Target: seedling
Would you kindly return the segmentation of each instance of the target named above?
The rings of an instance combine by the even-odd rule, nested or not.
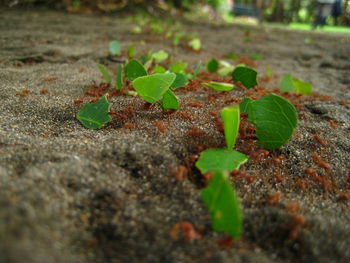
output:
[[[242,66],[240,66],[235,68],[232,74],[232,79],[237,82],[238,81],[242,83],[248,89],[253,87],[257,85],[257,72],[254,70],[248,67]]]
[[[229,91],[233,89],[234,87],[234,85],[229,83],[217,82],[210,82],[208,83],[204,83],[201,85],[208,87],[209,87],[215,90],[220,91]]]
[[[302,95],[309,95],[312,93],[313,87],[311,83],[302,81],[302,80],[295,78],[293,78],[292,74],[288,74],[284,76],[280,84],[280,90],[283,92],[290,92],[294,90],[297,95],[301,94]]]
[[[297,113],[295,107],[287,100],[275,94],[270,94],[260,99],[255,101],[248,98],[245,98],[240,105],[240,111],[248,114],[248,120],[252,122],[255,126],[258,139],[261,146],[269,150],[277,149],[287,143],[291,137],[297,125]]]
[[[224,122],[224,131],[227,149],[208,149],[204,151],[200,154],[200,157],[196,163],[197,168],[201,171],[202,175],[207,172],[224,171],[232,171],[238,169],[240,165],[244,163],[248,160],[247,156],[239,152],[232,149],[235,143],[238,132],[240,120],[240,111],[238,105],[228,107],[224,108],[221,112],[221,116]]]
[[[228,177],[228,172],[219,172],[215,172],[207,187],[201,192],[201,196],[209,211],[211,216],[212,226],[214,231],[225,232],[229,234],[234,238],[239,238],[242,231],[242,224],[243,218],[238,198],[236,193]]]
[[[104,96],[100,98],[97,102],[85,104],[80,110],[76,116],[79,121],[84,125],[84,127],[91,129],[97,129],[101,128],[107,123],[111,120],[111,118],[109,114],[108,114],[110,110],[110,104],[107,99],[108,95],[109,94],[105,94]]]
[[[110,54],[114,56],[122,54],[121,53],[121,45],[119,41],[114,40],[109,43],[109,50]]]

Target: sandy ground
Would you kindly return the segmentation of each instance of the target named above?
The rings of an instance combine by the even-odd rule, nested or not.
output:
[[[0,234],[0,263],[103,262],[293,262],[350,262],[350,159],[350,106],[350,37],[346,35],[330,35],[234,25],[226,26],[187,23],[183,26],[190,32],[197,32],[204,43],[202,52],[196,53],[180,47],[175,50],[171,48],[170,41],[146,34],[134,35],[128,32],[132,24],[116,16],[78,15],[47,11],[5,11],[0,16]],[[200,82],[218,77],[204,74],[189,88],[176,91],[181,100],[180,113],[165,114],[157,104],[147,109],[141,99],[124,95],[111,98],[112,110],[127,116],[127,121],[116,114],[107,126],[97,131],[85,129],[74,117],[82,105],[73,102],[82,98],[86,102],[93,99],[83,93],[102,80],[95,63],[104,63],[113,68],[118,64],[108,59],[107,44],[114,39],[121,41],[124,46],[144,40],[137,48],[139,54],[150,49],[164,49],[179,59],[186,60],[192,68],[197,63],[232,52],[242,57],[252,53],[261,53],[264,58],[255,62],[260,78],[261,91],[274,91],[283,74],[291,73],[296,77],[312,82],[316,93],[332,96],[288,97],[297,107],[300,118],[297,131],[288,145],[261,158],[254,155],[260,148],[246,149],[248,142],[240,138],[236,148],[251,155],[250,159],[232,179],[242,203],[245,220],[243,237],[228,247],[219,246],[227,236],[211,231],[209,213],[198,195],[205,183],[200,174],[193,164],[200,151],[208,147],[220,147],[224,145],[223,134],[218,130],[215,115],[224,105],[253,92],[240,88],[224,94],[202,88]],[[170,236],[172,227],[179,222],[190,222],[201,237],[197,240],[187,241],[180,233],[177,240]],[[183,180],[176,179],[180,164],[189,171]],[[316,154],[332,168],[324,169],[311,157]],[[273,78],[266,80],[266,66],[271,67]],[[313,168],[317,174],[305,174],[307,168]],[[156,123],[164,123],[165,131],[157,127]],[[247,33],[251,41],[247,43]]]

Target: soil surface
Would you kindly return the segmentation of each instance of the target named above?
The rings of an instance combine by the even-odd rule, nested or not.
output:
[[[203,43],[202,52],[192,52],[183,46],[173,49],[170,40],[144,33],[137,35],[129,33],[132,24],[119,16],[82,15],[48,11],[7,11],[0,14],[0,208],[0,263],[104,262],[246,262],[328,262],[350,262],[350,135],[350,48],[350,36],[344,35],[297,32],[265,27],[253,27],[238,25],[214,25],[185,22],[184,27],[188,32],[197,32]],[[178,59],[187,61],[192,69],[200,61],[206,61],[212,57],[221,58],[231,51],[241,58],[234,63],[245,62],[259,71],[259,86],[251,90],[239,86],[231,92],[221,93],[203,87],[201,83],[210,80],[230,81],[230,78],[222,79],[215,74],[202,73],[186,87],[175,90],[181,101],[181,109],[177,112],[165,112],[157,105],[147,105],[141,98],[124,95],[110,97],[113,120],[100,130],[89,130],[83,127],[75,117],[82,105],[107,91],[99,84],[103,81],[95,64],[102,63],[115,70],[118,63],[108,57],[108,42],[115,39],[121,41],[124,47],[136,43],[138,56],[148,51],[164,49]],[[286,97],[295,105],[299,113],[298,128],[290,142],[278,150],[266,152],[256,146],[254,132],[243,118],[236,149],[250,155],[250,159],[231,178],[241,200],[244,214],[244,231],[241,239],[231,243],[225,234],[212,232],[209,214],[200,197],[200,192],[207,182],[193,164],[201,151],[209,147],[223,147],[225,143],[218,114],[221,108],[233,102],[239,102],[245,95],[258,98],[270,92],[274,92]],[[315,94],[303,97],[279,93],[276,89],[282,76],[288,73],[313,84]],[[255,61],[246,57],[253,53],[262,53],[263,59]],[[266,67],[271,69],[273,76],[266,76]]]

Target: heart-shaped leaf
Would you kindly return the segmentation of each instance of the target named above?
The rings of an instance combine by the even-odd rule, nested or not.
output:
[[[208,83],[204,83],[201,85],[208,87],[209,87],[215,90],[220,91],[229,91],[233,89],[234,87],[234,85],[230,83],[218,82],[210,82]]]
[[[240,114],[239,105],[231,105],[233,106],[223,108],[220,113],[224,123],[224,130],[225,138],[227,146],[227,149],[230,150],[234,147],[238,133],[239,129],[240,121]]]
[[[109,50],[110,54],[114,56],[116,55],[120,55],[121,51],[121,45],[119,41],[114,40],[109,43]]]
[[[177,76],[173,73],[158,73],[156,74],[140,77],[134,80],[132,84],[134,88],[142,98],[148,102],[153,103],[161,99],[170,87],[174,81]]]
[[[216,172],[213,176],[208,185],[205,189],[201,191],[201,196],[209,211],[210,211],[212,226],[214,231],[224,232],[230,234],[234,238],[239,238],[242,231],[242,224],[243,218],[238,198],[234,188],[228,178],[228,172]]]
[[[233,81],[238,81],[242,83],[247,89],[251,88],[257,85],[257,72],[249,67],[240,66],[235,68],[232,74],[232,77]]]
[[[244,163],[248,160],[247,156],[239,152],[234,150],[230,150],[222,148],[211,148],[201,152],[200,157],[196,163],[196,166],[201,172],[203,174],[207,172],[224,171],[231,171],[239,169],[240,165]]]
[[[162,99],[160,103],[161,103],[162,108],[166,110],[178,110],[180,105],[179,106],[179,101],[176,95],[169,89],[170,90],[167,90]]]
[[[276,149],[286,144],[291,137],[297,125],[297,113],[295,107],[287,100],[275,94],[270,94],[258,100],[244,100],[241,105],[241,110],[249,115],[249,120],[256,126],[256,132],[260,145],[265,148],[271,150]]]
[[[93,129],[98,129],[102,127],[111,120],[111,118],[109,114],[108,115],[110,108],[110,104],[107,99],[108,94],[105,94],[104,96],[100,98],[97,102],[85,104],[78,113],[76,117],[86,128]]]
[[[131,81],[139,77],[148,75],[147,74],[147,72],[143,65],[138,61],[135,59],[133,59],[128,62],[125,67],[127,80],[128,79],[131,80]]]

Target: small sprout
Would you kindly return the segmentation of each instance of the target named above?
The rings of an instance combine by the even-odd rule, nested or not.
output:
[[[163,50],[161,50],[157,52],[152,54],[152,58],[154,59],[156,63],[160,63],[164,61],[169,57],[168,53]]]
[[[167,70],[163,67],[159,65],[158,65],[154,67],[153,72],[154,73],[165,73]]]
[[[170,66],[170,71],[174,73],[185,73],[186,68],[188,67],[188,63],[180,61],[179,61],[174,64]]]
[[[176,73],[176,77],[170,88],[173,89],[175,89],[186,86],[188,83],[188,77],[185,75],[181,73]]]
[[[110,73],[109,73],[107,68],[103,65],[101,64],[97,64],[98,69],[99,69],[102,74],[103,78],[106,83],[110,84],[112,80],[111,77]]]
[[[201,40],[199,38],[196,38],[192,39],[192,40],[188,42],[188,44],[193,50],[198,51],[201,49]]]
[[[109,50],[110,54],[114,56],[122,54],[121,53],[121,45],[119,41],[114,40],[109,43]]]
[[[136,50],[135,46],[129,46],[127,52],[127,56],[130,58],[134,58],[135,56]]]
[[[147,72],[143,65],[138,61],[134,59],[128,62],[125,67],[127,80],[128,79],[131,80],[131,81],[139,77],[147,75]]]
[[[171,90],[167,90],[167,91],[164,95],[160,103],[163,109],[168,110],[178,110],[180,106],[179,105],[179,101],[177,97]]]
[[[302,95],[309,95],[312,93],[313,87],[311,83],[302,81],[302,80],[295,78],[293,78],[292,74],[288,74],[284,76],[281,82],[279,87],[282,92],[290,92],[294,90],[297,95],[301,94]]]
[[[107,99],[108,94],[105,94],[104,96],[100,98],[97,102],[89,103],[85,104],[80,110],[76,116],[79,121],[84,125],[84,127],[91,129],[98,129],[102,127],[111,120],[111,118],[109,114],[108,114],[110,110],[110,104]]]
[[[208,87],[209,87],[215,90],[220,91],[229,91],[233,89],[234,87],[234,85],[230,83],[218,82],[213,82],[213,81],[208,83],[204,83],[201,85]]]
[[[245,87],[249,89],[257,85],[257,72],[249,67],[240,66],[235,68],[232,74],[232,77],[233,81],[240,81]]]
[[[219,62],[214,58],[210,60],[207,63],[206,68],[208,72],[217,72],[219,67]]]
[[[117,69],[116,78],[116,87],[120,92],[123,88],[123,66],[121,65],[119,65]]]
[[[201,196],[204,202],[208,208],[210,212],[213,230],[223,232],[230,234],[234,238],[239,238],[242,231],[242,221],[243,221],[241,209],[237,195],[228,177],[228,172],[216,172],[211,179],[208,185],[205,189],[201,191]]]
[[[137,34],[143,33],[142,32],[142,28],[140,26],[136,25],[134,26],[130,29],[130,33]]]
[[[164,73],[160,74],[158,73],[152,75],[144,76],[137,78],[133,80],[132,85],[141,97],[149,103],[153,103],[160,100],[170,87],[174,81],[177,76],[173,73]]]
[[[248,114],[248,120],[254,124],[256,128],[256,132],[260,145],[266,149],[271,150],[277,149],[287,143],[291,137],[297,125],[297,113],[295,107],[287,100],[275,94],[270,94],[260,99],[255,101],[248,98],[245,98],[240,105],[240,110]]]

